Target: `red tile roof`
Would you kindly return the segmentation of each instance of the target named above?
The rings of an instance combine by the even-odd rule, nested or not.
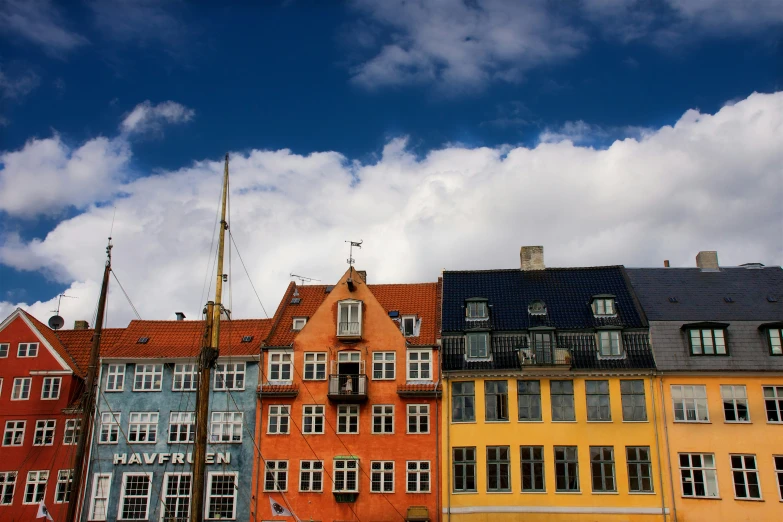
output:
[[[258,392],[264,395],[293,396],[298,395],[299,389],[299,384],[283,385],[273,385],[268,384],[264,385],[258,385]]]
[[[108,352],[102,355],[109,358],[195,358],[202,347],[205,327],[205,321],[157,321],[133,320]],[[272,319],[247,319],[243,320],[222,320],[220,327],[220,352],[222,356],[234,355],[239,356],[259,355],[261,343],[268,334],[272,323]],[[252,336],[252,341],[241,343],[243,336]],[[140,338],[148,338],[147,343],[139,343]]]
[[[298,331],[293,330],[293,317],[311,317],[329,295],[326,291],[327,285],[297,285],[291,282],[274,316],[274,328],[266,342],[266,346],[288,346],[292,344]],[[301,301],[297,304],[292,304],[292,300],[296,297]]]
[[[416,284],[387,284],[367,285],[370,290],[382,306],[388,311],[398,311],[401,315],[417,315],[421,320],[421,326],[419,336],[406,338],[411,345],[435,345],[439,332],[438,322],[439,310],[439,283],[418,283]]]
[[[398,393],[431,393],[442,389],[440,383],[422,383],[420,384],[402,384],[397,386]]]

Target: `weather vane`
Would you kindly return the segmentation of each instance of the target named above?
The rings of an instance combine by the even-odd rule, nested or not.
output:
[[[348,262],[349,266],[353,266],[355,260],[352,256],[352,251],[353,247],[361,248],[361,246],[363,242],[363,240],[361,240],[357,242],[353,241],[344,241],[350,243],[349,252],[349,257],[347,260],[347,264]]]

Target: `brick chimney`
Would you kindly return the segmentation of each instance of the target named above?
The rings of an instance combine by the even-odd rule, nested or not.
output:
[[[710,270],[715,271],[719,270],[718,257],[717,251],[700,251],[696,257],[696,266],[702,270]]]
[[[545,268],[544,263],[544,246],[522,246],[520,252],[520,256],[521,270],[542,270]]]
[[[85,330],[89,329],[89,324],[87,321],[83,320],[76,320],[74,323],[74,330]]]

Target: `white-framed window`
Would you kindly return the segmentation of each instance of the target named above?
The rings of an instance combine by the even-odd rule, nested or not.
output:
[[[394,461],[371,461],[371,493],[394,493]]]
[[[706,391],[706,386],[702,385],[671,385],[671,392],[674,410],[674,420],[677,422],[709,422],[709,416]]]
[[[186,443],[185,444],[193,443],[195,439],[195,412],[170,412],[169,435],[168,442],[172,444]]]
[[[396,377],[396,352],[373,352],[373,372],[372,376],[373,380],[394,380]]]
[[[161,516],[162,522],[185,522],[189,520],[190,514],[190,503],[192,484],[192,474],[188,472],[165,472],[161,493]]]
[[[324,413],[325,409],[323,405],[303,405],[303,415],[302,430],[303,434],[324,434]]]
[[[337,434],[355,434],[359,432],[359,405],[339,405],[337,413]]]
[[[682,493],[682,497],[702,497],[707,498],[714,497],[718,497],[718,486],[714,455],[710,453],[694,453],[690,454],[682,453],[679,456],[681,477]]]
[[[135,373],[133,391],[161,391],[162,387],[163,365],[161,364],[135,364]]]
[[[303,380],[326,380],[326,374],[327,352],[308,352],[304,354],[304,369]]]
[[[432,380],[432,354],[431,350],[407,350],[407,380]]]
[[[773,455],[773,461],[777,482],[779,497],[780,501],[783,502],[783,455]]]
[[[770,328],[767,330],[768,334],[768,338],[770,346],[770,351],[771,355],[783,355],[783,329],[779,328]]]
[[[125,472],[122,478],[122,485],[119,503],[118,520],[147,520],[149,516],[149,505],[151,492],[152,472]]]
[[[0,472],[0,505],[9,505],[13,503],[13,500],[18,472],[14,471],[7,472]]]
[[[236,519],[236,498],[238,487],[237,472],[209,472],[207,479],[207,520],[232,520]]]
[[[53,446],[56,426],[56,420],[51,419],[49,420],[37,420],[35,428],[33,446]]]
[[[732,454],[730,457],[733,480],[734,480],[734,490],[736,499],[742,499],[761,500],[762,498],[758,472],[755,455],[738,455]]]
[[[425,434],[429,433],[429,404],[407,404],[407,434]]]
[[[621,330],[602,330],[597,333],[598,345],[600,356],[609,357],[622,355],[622,349]]]
[[[76,445],[78,442],[78,438],[80,434],[81,428],[81,419],[67,419],[65,423],[63,445]]]
[[[356,458],[349,459],[334,459],[333,464],[333,477],[334,481],[333,492],[359,492],[358,474],[359,466],[359,460]]]
[[[357,336],[361,334],[361,327],[362,305],[361,301],[349,300],[338,302],[338,321],[337,336]]]
[[[11,400],[28,400],[30,395],[31,383],[32,377],[27,377],[25,378],[15,378],[12,393]]]
[[[88,521],[106,521],[109,502],[109,497],[112,475],[111,473],[94,473],[93,477],[91,498],[88,516]]]
[[[117,444],[119,440],[119,431],[121,416],[119,412],[115,413],[109,412],[101,412],[101,427],[100,431],[99,444]]]
[[[486,319],[488,315],[487,301],[478,300],[480,301],[468,301],[466,304],[466,319]]]
[[[29,471],[27,475],[27,479],[23,504],[37,504],[44,500],[46,488],[49,475],[49,471]]]
[[[372,405],[372,434],[394,434],[394,405]]]
[[[294,331],[298,331],[302,330],[307,322],[307,318],[305,317],[294,317],[293,319],[292,328]]]
[[[723,402],[724,416],[725,423],[749,423],[750,419],[746,387],[743,385],[721,385],[721,394]]]
[[[0,358],[7,358],[8,356],[10,346],[9,343],[0,343]]]
[[[215,371],[215,382],[214,389],[219,391],[224,390],[245,390],[245,378],[246,364],[243,362],[237,362],[235,363],[217,363]]]
[[[407,469],[406,492],[411,493],[428,493],[430,490],[430,461],[407,461]]]
[[[783,386],[762,386],[768,423],[783,423]]]
[[[6,421],[3,439],[3,446],[23,446],[24,434],[26,425],[26,421],[22,420],[13,420],[9,421]]]
[[[55,495],[55,504],[60,504],[69,502],[73,477],[73,469],[66,469],[64,470],[59,470],[57,479]]]
[[[243,418],[243,412],[212,412],[210,428],[210,441],[214,443],[242,443]]]
[[[288,460],[266,460],[265,465],[264,491],[287,491],[288,465]]]
[[[197,391],[197,373],[198,371],[197,364],[193,363],[182,363],[178,364],[175,364],[173,378],[172,391]]]
[[[489,334],[486,332],[480,332],[476,333],[469,333],[466,335],[467,353],[467,359],[484,359],[489,357]]]
[[[415,315],[409,315],[405,316],[402,316],[401,323],[401,331],[405,337],[412,337],[416,336],[416,321],[417,319]]]
[[[725,330],[720,328],[712,329],[709,328],[705,329],[694,328],[689,330],[689,341],[692,355],[716,356],[727,355],[727,347]]]
[[[299,492],[323,492],[323,461],[319,460],[300,460],[300,469]]]
[[[17,356],[20,358],[29,358],[36,357],[38,352],[39,343],[18,343],[18,352]]]
[[[288,434],[290,431],[290,406],[286,405],[270,405],[268,412],[268,425],[267,434]]]
[[[107,370],[106,391],[110,391],[112,392],[124,390],[125,372],[126,368],[125,364],[109,364]]]
[[[614,298],[606,297],[602,297],[593,299],[592,306],[594,316],[611,316],[616,315]]]
[[[293,354],[289,351],[268,351],[268,370],[267,375],[269,382],[289,383],[292,382],[293,366]]]
[[[128,443],[155,443],[157,440],[157,431],[159,419],[159,412],[131,412],[129,418]]]
[[[54,400],[59,399],[62,379],[61,377],[44,377],[43,381],[41,399],[44,400]]]

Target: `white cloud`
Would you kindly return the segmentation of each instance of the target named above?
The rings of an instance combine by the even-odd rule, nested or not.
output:
[[[5,98],[16,99],[24,97],[37,87],[40,83],[40,79],[35,72],[28,70],[16,75],[9,75],[0,68],[0,96]]]
[[[697,251],[717,249],[724,265],[756,261],[770,265],[783,262],[781,165],[783,161],[783,94],[754,94],[711,115],[688,110],[674,125],[648,130],[638,139],[626,138],[601,151],[567,141],[544,142],[535,147],[463,148],[451,146],[418,157],[406,148],[406,139],[391,140],[375,163],[361,164],[333,151],[300,155],[287,150],[256,150],[231,156],[231,231],[268,312],[273,313],[292,272],[334,283],[343,272],[347,255],[345,239],[364,240],[363,248],[355,253],[358,268],[368,270],[370,282],[434,281],[443,269],[516,268],[520,245],[545,244],[547,266],[584,266],[622,263],[628,266],[660,266],[665,258],[675,266],[693,266]],[[199,161],[181,169],[141,178],[121,186],[123,197],[116,199],[114,269],[144,319],[172,318],[175,310],[197,318],[207,297],[202,291],[206,274],[212,280],[209,252],[220,189],[222,161]],[[7,238],[0,252],[0,262],[22,269],[46,270],[49,275],[70,286],[66,293],[80,297],[63,303],[62,312],[68,322],[93,316],[112,207],[90,207],[78,216],[64,221],[43,240],[28,243]],[[235,252],[225,298],[236,317],[263,316]],[[124,326],[133,314],[115,284],[109,302],[109,324]],[[45,321],[54,303],[31,303],[33,313]],[[16,303],[0,302],[0,316],[8,315]]]
[[[13,34],[40,46],[47,52],[54,55],[60,55],[88,43],[86,38],[66,28],[62,17],[57,7],[49,0],[0,0],[0,28],[8,35]]]
[[[171,124],[176,124],[188,122],[194,117],[195,111],[178,103],[171,101],[167,101],[154,105],[148,100],[139,104],[129,113],[125,117],[121,123],[120,128],[125,134],[152,132],[160,132],[164,123]]]

